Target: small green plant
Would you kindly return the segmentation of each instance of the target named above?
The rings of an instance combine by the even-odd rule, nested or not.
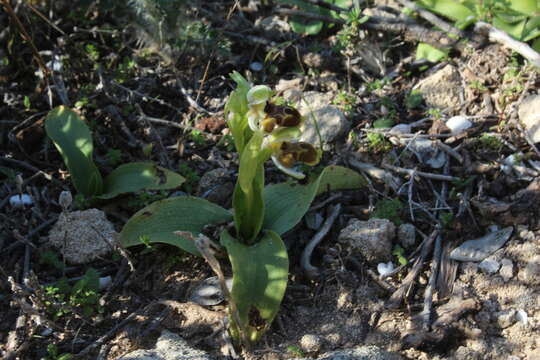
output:
[[[410,110],[419,108],[422,105],[423,99],[422,93],[417,90],[413,90],[406,96],[405,103],[406,107]]]
[[[377,133],[368,133],[366,136],[368,140],[368,146],[370,150],[376,153],[389,151],[392,147],[392,144],[387,140],[383,134]]]
[[[407,259],[404,255],[405,255],[405,250],[399,245],[395,245],[393,250],[392,253],[396,258],[399,264],[402,265],[406,265],[408,264],[408,260]]]
[[[483,134],[478,138],[479,146],[481,148],[494,151],[501,151],[504,146],[504,145],[501,140],[497,137],[489,134]]]
[[[439,218],[442,226],[446,229],[450,229],[454,219],[453,213],[449,212],[444,212],[439,215]]]
[[[204,135],[199,130],[195,129],[193,129],[190,133],[190,137],[191,139],[195,144],[200,146],[205,144],[206,143]]]
[[[339,91],[333,100],[333,104],[339,106],[343,111],[348,112],[352,111],[356,102],[356,97],[352,94],[348,92],[344,91]]]
[[[29,97],[25,95],[23,100],[23,104],[25,108],[27,111],[30,110],[31,106],[30,98]]]
[[[395,199],[382,199],[377,202],[375,208],[370,218],[376,218],[387,219],[391,221],[396,225],[402,224],[401,217],[404,206],[402,202],[397,198]]]
[[[435,120],[439,120],[442,119],[442,113],[440,109],[436,108],[431,108],[427,110],[427,115]]]
[[[291,354],[296,357],[300,358],[304,358],[305,356],[304,352],[303,352],[299,346],[292,345],[288,345],[290,346],[287,346],[287,352]]]
[[[289,23],[293,31],[301,34],[310,35],[315,35],[322,31],[324,27],[331,28],[335,25],[331,23],[327,24],[322,20],[307,19],[299,16],[293,16],[289,19]],[[329,9],[328,8],[305,1],[299,0],[278,0],[278,2],[288,5],[293,5],[297,7],[301,10],[316,15],[320,15],[337,19],[347,20],[348,16]],[[352,0],[323,0],[324,2],[346,9],[351,6]]]
[[[193,193],[200,179],[200,177],[197,172],[190,167],[187,163],[180,163],[178,167],[179,173],[186,179],[182,186],[184,190],[188,193]]]
[[[97,62],[99,60],[100,56],[99,52],[94,44],[88,44],[85,46],[85,50],[88,56],[93,62]]]
[[[63,270],[64,268],[64,264],[60,259],[57,253],[51,250],[45,250],[47,251],[40,252],[39,255],[39,263],[51,266],[56,269],[59,270]]]
[[[73,184],[78,192],[88,198],[94,198],[109,199],[125,193],[134,192],[141,190],[163,190],[177,188],[184,182],[184,178],[178,174],[149,162],[134,162],[119,166],[103,179],[92,158],[93,150],[93,143],[90,130],[86,124],[75,111],[71,110],[64,106],[60,106],[50,111],[45,120],[45,128],[48,136],[54,143],[68,168]]]
[[[473,80],[468,84],[470,88],[476,90],[480,92],[484,92],[488,90],[486,86],[484,85],[482,81],[478,80]]]
[[[71,360],[73,357],[73,355],[69,353],[64,353],[60,354],[58,348],[55,344],[49,344],[47,347],[47,355],[45,359],[46,360]]]
[[[122,154],[121,150],[117,149],[112,149],[112,148],[107,151],[107,152],[105,156],[107,164],[111,166],[116,166],[121,162]]]
[[[372,82],[366,84],[366,87],[367,91],[371,93],[372,92],[383,89],[386,85],[390,84],[390,80],[388,78],[384,78],[382,79],[377,79]]]
[[[281,236],[300,222],[316,195],[330,190],[359,188],[365,184],[363,177],[352,170],[337,166],[326,167],[318,174],[309,178],[298,168],[297,164],[317,165],[322,153],[311,144],[299,141],[303,119],[297,110],[289,106],[277,105],[273,102],[273,91],[266,85],[253,86],[236,71],[231,76],[238,86],[230,96],[225,107],[225,114],[239,157],[238,177],[232,197],[233,212],[200,198],[185,196],[158,201],[140,210],[126,223],[118,240],[127,247],[141,244],[141,236],[147,236],[150,243],[169,243],[195,255],[203,255],[223,282],[222,287],[229,304],[230,331],[234,339],[245,345],[258,339],[269,327],[277,313],[287,285],[289,261],[286,248]],[[265,175],[264,166],[267,160],[272,160],[276,166],[286,174],[298,179],[306,179],[304,184],[289,182],[265,186]],[[233,275],[232,290],[228,290],[218,261],[211,250],[216,246],[227,253]],[[208,227],[213,227],[212,235],[208,235]],[[226,226],[232,220],[233,228]],[[219,243],[213,234],[219,234]]]
[[[45,295],[51,300],[44,302],[49,307],[51,314],[56,318],[60,318],[65,315],[71,313],[71,308],[76,308],[80,310],[84,316],[90,316],[102,310],[99,304],[99,275],[95,269],[90,268],[86,272],[84,276],[71,287],[65,278],[60,280],[54,285],[45,286]]]

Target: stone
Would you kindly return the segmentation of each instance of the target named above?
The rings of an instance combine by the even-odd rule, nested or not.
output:
[[[296,90],[292,90],[284,93],[284,98],[292,103],[302,115],[304,118],[303,130],[300,139],[302,141],[317,145],[322,141],[324,150],[330,149],[330,144],[338,139],[349,131],[351,124],[342,111],[335,106],[331,105],[333,97],[332,93],[324,93],[313,91],[302,93]]]
[[[303,352],[310,353],[316,353],[320,351],[322,347],[323,343],[323,341],[321,337],[316,335],[311,334],[307,334],[301,337],[299,344]]]
[[[120,360],[177,360],[181,359],[190,360],[212,360],[213,358],[203,351],[192,348],[183,338],[171,332],[164,330],[157,341],[154,349],[148,350],[137,350],[129,353],[117,359]]]
[[[538,110],[540,107],[540,95],[532,95],[525,98],[520,104],[518,109],[518,113],[519,119],[524,126],[527,133],[534,143],[540,142],[540,113]]]
[[[511,310],[499,312],[495,314],[497,323],[500,328],[503,329],[507,328],[514,324],[516,321],[516,312],[513,308]]]
[[[523,309],[519,309],[516,313],[516,320],[525,326],[529,325],[528,324],[528,314]]]
[[[458,116],[455,116],[448,119],[445,124],[451,131],[452,135],[456,136],[460,134],[464,131],[471,127],[474,124],[465,116],[460,116],[462,115]]]
[[[326,353],[315,359],[317,360],[399,360],[403,358],[397,353],[389,352],[378,347],[373,345],[368,346],[361,346],[353,348],[348,349],[338,350]],[[296,358],[290,360],[316,360],[313,358]]]
[[[397,234],[398,239],[403,248],[410,248],[414,246],[416,242],[416,230],[413,224],[408,223],[404,223],[404,224],[399,225],[398,229]]]
[[[461,87],[461,78],[459,73],[455,67],[449,64],[420,81],[415,87],[422,95],[428,107],[443,109],[450,108],[457,108],[460,104],[459,94]]]
[[[379,263],[377,266],[377,270],[380,276],[385,277],[394,271],[394,266],[392,262],[387,262],[389,263]]]
[[[421,163],[426,164],[430,166],[435,169],[440,168],[444,166],[448,159],[447,155],[436,146],[434,142],[428,139],[420,138],[421,139],[416,139],[410,143],[409,148],[416,156]]]
[[[392,257],[391,253],[392,249],[392,240],[395,235],[395,225],[390,221],[386,219],[380,219],[374,218],[367,221],[361,221],[357,219],[353,219],[349,222],[348,226],[341,230],[337,241],[345,244],[354,250],[358,250],[368,261],[373,263],[386,262],[390,261]]]
[[[540,285],[540,255],[536,255],[528,259],[526,265],[519,271],[518,275],[518,279],[527,285]]]
[[[84,211],[64,212],[61,213],[56,223],[49,233],[49,242],[60,250],[67,262],[74,264],[84,264],[106,255],[112,250],[117,241],[117,234],[112,223],[108,221],[103,211],[96,209],[89,209]]]
[[[502,259],[501,262],[501,267],[499,271],[499,273],[505,282],[509,281],[513,276],[513,264],[511,260],[509,259]]]
[[[459,261],[481,261],[503,246],[510,237],[514,227],[508,227],[498,231],[490,233],[478,239],[470,240],[466,241],[455,249],[450,254],[450,258]]]
[[[203,198],[211,202],[224,206],[230,201],[232,197],[231,195],[234,190],[234,185],[230,178],[230,174],[228,170],[224,168],[216,168],[205,173],[201,178],[198,185],[198,195]]]
[[[493,274],[497,272],[499,270],[500,266],[499,262],[494,259],[490,259],[488,258],[483,260],[479,263],[478,268],[487,274]]]

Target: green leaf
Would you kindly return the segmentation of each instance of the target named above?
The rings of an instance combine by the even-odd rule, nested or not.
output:
[[[469,17],[475,14],[467,7],[457,1],[453,0],[422,0],[417,3],[429,10],[456,21],[464,22]]]
[[[89,129],[83,120],[73,111],[64,106],[60,106],[50,111],[45,121],[45,127],[47,134],[51,139],[62,156],[71,176],[74,185],[77,190],[84,195],[89,197],[101,193],[102,189],[102,178],[92,159],[93,146],[91,134]]]
[[[160,190],[173,189],[184,183],[185,178],[178,174],[167,169],[158,166],[150,162],[135,162],[119,166],[106,177],[104,183],[104,194],[98,197],[104,199],[109,199],[121,194],[131,192],[135,192],[143,189],[152,190]]]
[[[350,169],[338,166],[328,166],[323,171],[315,180],[306,185],[300,185],[296,183],[284,183],[267,186],[264,190],[265,214],[263,225],[263,229],[268,229],[273,231],[280,235],[293,228],[302,218],[309,208],[312,202],[316,196],[324,192],[329,191],[360,188],[366,185],[366,182],[362,175]]]
[[[438,62],[447,56],[448,51],[444,51],[425,43],[419,43],[417,47],[416,56],[417,60],[421,59],[425,59],[429,61],[434,63]]]
[[[226,248],[232,266],[233,280],[231,295],[236,306],[241,324],[232,324],[247,331],[247,338],[251,341],[257,340],[269,327],[278,311],[287,286],[289,262],[286,248],[280,236],[271,231],[266,232],[259,242],[251,246],[246,246],[230,235],[226,230],[221,233],[221,242]]]
[[[224,208],[199,198],[184,196],[157,201],[142,209],[132,216],[122,229],[119,238],[120,243],[125,247],[144,244],[140,238],[147,238],[149,243],[164,243],[176,246],[195,255],[199,255],[195,245],[189,240],[174,234],[175,231],[189,231],[196,235],[200,233],[206,225],[225,223],[233,219],[231,213]]]
[[[295,32],[299,34],[314,35],[318,34],[322,29],[324,24],[321,20],[315,20],[307,21],[303,18],[297,16],[293,16],[290,20],[291,29]]]
[[[509,8],[516,11],[526,15],[530,15],[534,13],[538,10],[538,7],[537,0],[510,0],[509,3]]]
[[[492,22],[493,26],[507,33],[511,36],[516,39],[521,40],[524,32],[526,23],[526,18],[516,23],[510,23],[506,21],[500,16],[494,16]]]

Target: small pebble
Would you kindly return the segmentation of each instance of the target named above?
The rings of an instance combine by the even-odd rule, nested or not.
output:
[[[516,320],[516,312],[513,308],[511,310],[498,313],[497,314],[497,324],[498,324],[500,328],[504,329],[514,324]]]
[[[14,195],[9,198],[9,201],[10,205],[16,208],[20,208],[27,205],[32,205],[33,201],[31,196],[27,194],[24,194],[20,195]]]
[[[307,334],[303,336],[302,337],[299,344],[302,350],[307,353],[316,353],[320,351],[322,346],[322,340],[319,336],[311,334]]]
[[[502,259],[501,263],[501,267],[499,271],[499,273],[505,282],[509,281],[513,276],[513,264],[511,260],[504,258],[506,259]]]
[[[458,135],[473,125],[473,123],[466,118],[468,117],[462,116],[456,116],[452,117],[446,121],[446,126],[451,130],[453,135]]]
[[[392,262],[387,262],[389,263],[379,263],[377,266],[377,270],[379,274],[383,277],[384,277],[389,274],[394,270],[394,266]]]
[[[526,326],[528,323],[528,316],[526,312],[522,309],[518,309],[516,315],[516,320]]]
[[[263,64],[259,62],[252,62],[249,67],[250,67],[251,70],[257,72],[261,71],[263,68]]]
[[[481,270],[485,273],[489,274],[493,274],[497,272],[499,270],[500,266],[499,262],[493,259],[484,259],[484,260],[480,262],[478,266],[480,270]]]

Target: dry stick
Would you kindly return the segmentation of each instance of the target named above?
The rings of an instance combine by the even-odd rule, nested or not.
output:
[[[111,105],[106,106],[103,110],[107,113],[113,118],[115,122],[119,124],[120,130],[126,135],[127,139],[126,143],[129,147],[142,149],[145,145],[144,143],[133,135],[131,131],[126,124],[120,112],[116,106],[111,104]]]
[[[455,159],[461,164],[463,163],[463,158],[458,152],[448,145],[447,145],[443,143],[439,140],[435,141],[435,143],[438,148],[446,153]]]
[[[393,309],[399,308],[404,300],[404,297],[408,291],[412,286],[416,278],[419,274],[423,266],[423,263],[431,249],[432,246],[435,239],[439,234],[439,230],[440,229],[436,228],[425,242],[422,248],[421,253],[419,257],[407,275],[398,289],[393,293],[388,302],[387,307]]]
[[[312,253],[315,248],[322,240],[327,234],[330,230],[335,221],[339,215],[341,211],[341,204],[337,204],[330,209],[330,214],[319,231],[317,232],[306,246],[303,251],[301,257],[301,266],[310,280],[311,279],[315,279],[319,274],[318,268],[313,266],[310,262],[311,257]]]
[[[182,124],[167,120],[152,117],[145,114],[139,104],[135,104],[135,106],[140,115],[141,119],[146,121],[177,128],[185,130],[196,130],[200,132],[202,134],[206,136],[210,136],[211,135],[206,132],[202,131],[194,127],[188,126]]]
[[[506,33],[498,29],[487,23],[479,21],[475,25],[475,31],[481,34],[487,35],[490,41],[497,42],[515,51],[524,57],[537,67],[540,67],[540,54],[527,44],[523,42],[518,41],[512,38]]]
[[[399,167],[388,164],[382,164],[383,167],[389,170],[396,171],[394,172],[405,174],[411,176],[416,175],[427,178],[436,180],[447,181],[457,181],[460,179],[457,177],[439,174],[428,173]]]
[[[431,268],[431,272],[427,287],[426,287],[424,295],[424,304],[422,312],[420,314],[423,324],[423,329],[428,332],[431,322],[431,316],[433,304],[433,292],[439,272],[439,267],[441,256],[441,235],[438,235],[435,240],[435,246],[433,254],[433,258]]]
[[[19,29],[21,35],[24,39],[29,45],[33,53],[35,59],[41,69],[43,73],[46,84],[48,85],[48,76],[50,75],[50,71],[45,64],[34,43],[25,28],[23,24],[22,24],[12,8],[9,0],[3,0],[2,2],[6,11],[16,24]]]
[[[342,197],[342,194],[338,193],[337,193],[330,196],[326,199],[310,207],[308,211],[309,212],[317,210],[325,206],[329,203]]]
[[[366,163],[359,161],[355,159],[351,156],[349,156],[348,161],[350,165],[355,168],[368,174],[369,176],[381,181],[397,192],[401,185],[401,179],[395,177],[389,172],[382,169],[376,167],[371,164]]]
[[[411,1],[407,0],[396,0],[406,7],[416,12],[423,18],[430,23],[446,32],[456,35],[463,38],[465,36],[464,32],[460,30],[449,24],[431,12],[424,9],[420,7],[415,3]]]
[[[343,8],[330,3],[323,0],[302,0],[305,2],[320,6],[321,7],[338,12],[348,12],[349,10],[350,9]]]

